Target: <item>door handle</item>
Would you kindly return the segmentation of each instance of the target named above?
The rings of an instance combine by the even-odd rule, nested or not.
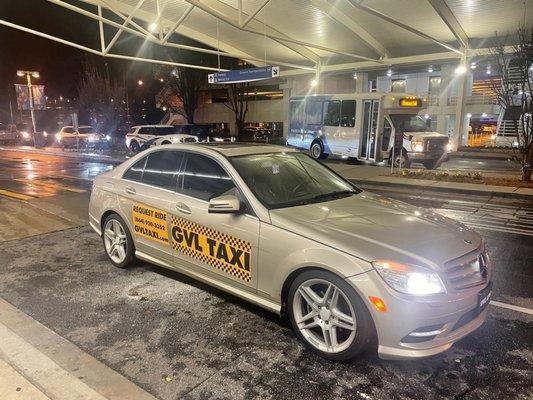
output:
[[[176,205],[176,209],[180,212],[187,215],[191,214],[191,211],[189,207],[183,203],[177,203]]]
[[[135,195],[136,194],[136,190],[132,187],[129,187],[129,186],[125,188],[125,192],[129,194]]]

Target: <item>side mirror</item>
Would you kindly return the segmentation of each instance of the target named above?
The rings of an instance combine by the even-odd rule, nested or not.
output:
[[[236,213],[240,212],[241,208],[241,202],[236,196],[232,195],[226,195],[213,198],[209,201],[208,213]]]

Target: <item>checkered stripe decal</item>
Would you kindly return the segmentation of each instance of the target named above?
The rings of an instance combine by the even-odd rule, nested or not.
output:
[[[193,232],[211,239],[216,240],[219,244],[223,244],[227,247],[230,246],[243,252],[248,254],[249,258],[251,254],[251,244],[245,241],[204,226],[198,224],[183,218],[172,216],[171,222],[173,227],[177,226],[189,232]],[[246,269],[226,262],[210,255],[187,246],[184,242],[179,243],[173,237],[172,246],[174,250],[179,251],[202,262],[215,267],[229,274],[247,282],[251,282],[251,266]]]

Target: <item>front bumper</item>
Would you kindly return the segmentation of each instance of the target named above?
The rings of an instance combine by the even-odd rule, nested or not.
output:
[[[445,161],[448,157],[448,153],[446,152],[408,152],[408,158],[412,161],[428,161],[437,160],[441,158]]]
[[[375,270],[367,273],[346,279],[365,301],[375,324],[378,340],[378,355],[383,359],[405,359],[431,356],[447,350],[458,340],[471,333],[483,324],[487,315],[487,306],[478,315],[478,293],[489,284],[463,291],[429,296],[412,296],[399,293],[390,288],[381,278]],[[369,300],[369,296],[375,296],[383,299],[388,308],[387,312],[378,312]],[[411,341],[413,331],[433,331],[439,333],[426,337],[418,337],[419,341]]]

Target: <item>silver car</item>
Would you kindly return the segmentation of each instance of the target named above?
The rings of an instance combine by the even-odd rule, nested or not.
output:
[[[89,210],[90,224],[101,237],[109,259],[116,267],[127,267],[138,259],[179,271],[279,314],[288,314],[296,335],[313,351],[328,359],[346,360],[375,345],[381,358],[413,358],[433,355],[449,349],[454,342],[475,330],[484,322],[491,293],[491,264],[480,236],[465,226],[437,214],[361,190],[306,154],[283,147],[253,144],[207,144],[179,144],[152,148],[130,159],[113,170],[98,176],[94,183]]]

